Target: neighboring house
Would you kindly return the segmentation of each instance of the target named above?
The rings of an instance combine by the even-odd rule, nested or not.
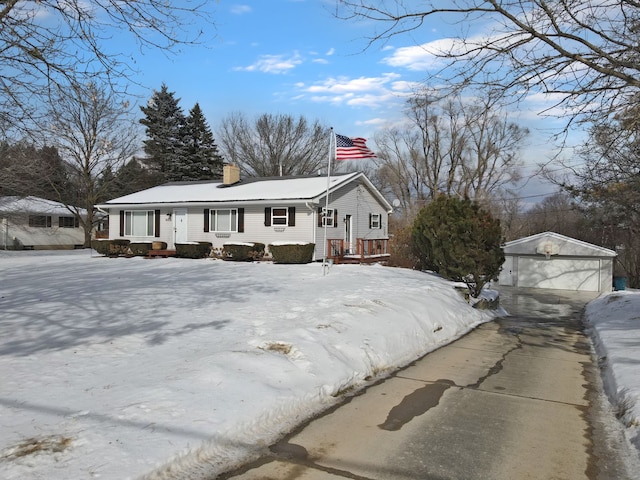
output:
[[[613,262],[616,255],[614,251],[552,232],[546,232],[509,242],[504,245],[505,261],[499,277],[499,285],[522,287],[574,290],[583,291],[607,292],[612,290],[613,276]]]
[[[215,249],[220,249],[228,242],[259,242],[268,245],[275,242],[306,242],[315,244],[315,259],[330,257],[387,255],[388,216],[393,209],[362,172],[330,176],[276,177],[240,179],[237,167],[226,165],[223,181],[202,181],[169,183],[108,201],[98,207],[110,215],[109,238],[124,238],[136,242],[164,241],[171,250],[176,244],[198,241],[210,241]],[[329,204],[327,214],[323,215],[328,190]]]
[[[0,198],[0,249],[42,249],[81,248],[84,243],[84,229],[80,227],[78,220],[64,204],[53,201],[31,196],[26,197],[6,196]]]

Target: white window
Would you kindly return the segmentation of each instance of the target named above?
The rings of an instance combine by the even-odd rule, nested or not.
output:
[[[288,208],[271,208],[271,215],[272,219],[271,224],[275,226],[276,225],[285,225],[285,226],[289,224],[288,219]]]
[[[336,225],[336,211],[333,209],[328,209],[323,207],[322,210],[322,226],[331,227],[337,226]]]
[[[215,232],[238,232],[238,216],[237,209],[219,209],[210,211],[210,231]]]
[[[153,209],[148,211],[125,211],[125,227],[124,232],[125,236],[151,237],[154,236],[155,216]]]
[[[29,226],[31,227],[46,228],[50,228],[52,225],[52,217],[44,215],[29,215]]]
[[[372,229],[377,229],[381,228],[381,214],[370,214],[370,223],[369,228]]]
[[[79,227],[79,223],[78,218],[71,216],[60,216],[59,219],[59,227],[62,228],[77,228]]]

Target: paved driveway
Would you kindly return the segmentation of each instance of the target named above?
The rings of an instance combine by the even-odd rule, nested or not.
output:
[[[611,431],[611,420],[602,397],[598,371],[593,362],[591,343],[581,330],[580,311],[593,294],[536,290],[501,289],[502,303],[512,315],[483,325],[463,338],[423,358],[315,420],[268,449],[261,460],[223,478],[248,479],[307,479],[407,480],[482,479],[634,479],[635,472],[627,472],[617,456],[619,433]]]

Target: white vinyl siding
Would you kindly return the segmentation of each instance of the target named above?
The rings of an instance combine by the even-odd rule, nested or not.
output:
[[[338,212],[334,217],[335,226],[326,228],[327,239],[345,239],[345,215],[351,215],[351,237],[354,243],[349,246],[351,251],[356,249],[357,239],[388,239],[388,215],[385,209],[364,185],[349,184],[330,194],[329,208]],[[316,222],[316,258],[322,258],[324,254],[324,239],[325,229],[321,223]],[[370,220],[372,215],[377,215],[379,219],[378,228],[371,228]],[[325,207],[325,201],[323,197],[320,202],[321,207]],[[316,212],[316,220],[321,213]]]

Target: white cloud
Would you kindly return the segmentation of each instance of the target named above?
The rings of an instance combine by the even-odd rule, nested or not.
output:
[[[331,77],[321,82],[312,84],[298,83],[294,86],[299,90],[310,94],[309,99],[314,102],[348,106],[377,108],[397,102],[413,92],[417,84],[399,79],[400,75],[396,73],[385,73],[380,76],[351,78],[343,76],[339,77]]]
[[[239,15],[241,15],[252,12],[252,8],[248,5],[244,5],[236,4],[237,5],[232,5],[230,8],[231,13]]]
[[[392,55],[382,60],[382,63],[395,67],[402,67],[412,71],[425,70],[429,70],[439,67],[442,63],[442,58],[438,57],[448,52],[455,51],[458,47],[459,42],[455,39],[440,39],[435,41],[429,42],[421,45],[397,48]]]
[[[236,71],[258,72],[274,74],[281,74],[286,73],[302,63],[302,58],[298,52],[296,52],[290,56],[280,55],[262,55],[254,64],[244,67],[239,67],[235,69]]]
[[[318,58],[311,61],[314,63],[321,64],[329,64],[329,61],[323,58]]]
[[[326,56],[331,56],[335,53],[335,49],[333,48],[331,48],[327,51]]]
[[[306,90],[311,93],[334,93],[339,94],[347,92],[364,92],[372,90],[380,90],[385,88],[384,86],[394,79],[400,76],[394,73],[388,73],[378,77],[360,77],[356,78],[340,77],[333,77],[329,78],[323,82],[307,87]]]

